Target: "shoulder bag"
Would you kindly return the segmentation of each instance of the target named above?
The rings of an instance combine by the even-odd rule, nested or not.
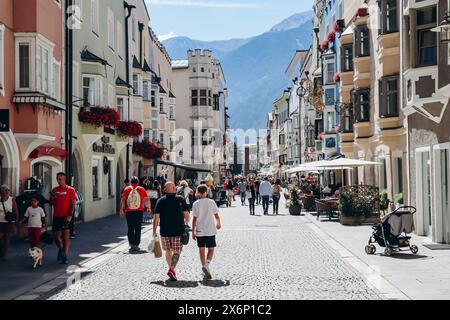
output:
[[[3,208],[5,215],[5,220],[10,223],[12,223],[16,221],[16,216],[14,212],[7,212],[3,201],[1,201],[2,203]]]

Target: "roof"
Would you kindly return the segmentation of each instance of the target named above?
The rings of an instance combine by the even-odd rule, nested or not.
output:
[[[160,93],[165,94],[167,94],[166,90],[163,88],[161,84],[159,84],[159,89]]]
[[[309,49],[307,50],[297,50],[294,55],[285,72],[285,74],[289,76],[296,75],[300,66],[308,55]]]
[[[133,58],[133,68],[141,69],[141,65],[140,63],[136,57],[135,55]]]
[[[343,36],[349,35],[352,35],[354,30],[353,29],[352,25],[351,25],[341,34],[341,38]]]
[[[173,60],[172,63],[172,67],[173,69],[177,69],[188,68],[189,66],[189,61],[187,60]]]
[[[99,57],[91,52],[87,49],[84,49],[81,53],[81,60],[87,62],[92,62],[99,63],[103,65],[107,65],[112,66],[104,59]]]
[[[176,98],[176,96],[171,92],[173,91],[169,91],[169,97],[172,98]]]
[[[160,83],[161,82],[161,78],[158,77],[154,75],[151,80],[152,85],[156,85]]]
[[[128,83],[119,77],[117,77],[116,81],[116,85],[119,86],[128,87],[132,87],[128,84],[126,84]]]
[[[147,72],[154,73],[152,69],[150,67],[147,61],[145,60],[144,59],[144,64],[143,71]]]

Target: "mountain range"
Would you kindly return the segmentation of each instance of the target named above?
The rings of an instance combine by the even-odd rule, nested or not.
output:
[[[231,127],[237,129],[266,128],[267,115],[272,109],[274,102],[290,84],[290,79],[287,79],[284,73],[296,50],[308,49],[311,43],[312,21],[312,11],[296,14],[284,20],[263,34],[245,39],[236,39],[217,41],[204,41],[194,40],[187,37],[175,37],[162,42],[173,59],[187,59],[187,49],[212,49],[214,57],[220,59],[224,70],[229,92],[228,102]]]

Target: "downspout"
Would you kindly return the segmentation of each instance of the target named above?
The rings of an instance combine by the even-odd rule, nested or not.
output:
[[[144,24],[140,22],[138,24],[139,28],[140,38],[140,60],[141,66],[143,69],[144,63],[143,44],[143,36]]]
[[[124,7],[127,11],[127,15],[125,18],[125,40],[126,60],[125,58],[126,64],[126,80],[128,88],[127,93],[128,91],[128,114],[127,116],[129,122],[130,120],[130,115],[131,95],[129,86],[130,82],[130,73],[129,50],[129,26],[128,22],[131,15],[131,11],[136,8],[134,5],[129,5],[125,0]],[[129,141],[127,145],[126,158],[126,179],[130,178],[129,166],[130,158],[130,145]]]
[[[72,183],[72,176],[73,172],[72,167],[72,155],[73,151],[72,138],[72,118],[73,110],[72,106],[73,90],[73,31],[69,23],[72,17],[71,8],[74,0],[66,0],[64,8],[65,10],[65,37],[64,35],[65,43],[65,104],[66,108],[65,119],[65,147],[68,154],[68,157],[65,162],[65,170],[70,186]]]

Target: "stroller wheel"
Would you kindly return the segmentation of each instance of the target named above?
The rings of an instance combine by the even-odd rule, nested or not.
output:
[[[393,252],[392,248],[388,247],[387,246],[384,252],[385,255],[388,256],[392,256]]]
[[[410,249],[413,254],[417,254],[419,250],[419,249],[416,245],[412,245],[410,248]]]
[[[376,247],[373,245],[368,245],[365,247],[365,251],[368,255],[372,255],[376,253]]]

